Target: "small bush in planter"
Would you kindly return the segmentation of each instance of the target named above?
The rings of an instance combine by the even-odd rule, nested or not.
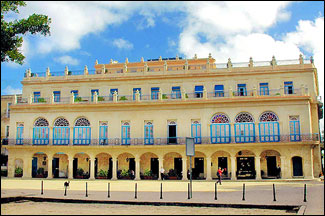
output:
[[[23,172],[23,169],[21,167],[17,167],[15,170],[15,175],[18,176],[22,176]]]
[[[274,95],[279,96],[280,96],[280,93],[277,93]]]
[[[38,102],[45,102],[47,101],[43,98],[38,98]]]
[[[78,102],[82,101],[82,98],[80,97],[75,97],[74,102]]]
[[[145,169],[144,173],[143,174],[143,175],[145,179],[149,179],[152,175],[152,173],[150,169]]]
[[[175,170],[174,169],[170,169],[168,173],[168,176],[172,178],[169,179],[177,179],[177,174]]]
[[[77,176],[82,177],[84,174],[84,170],[81,168],[79,168],[79,170],[78,168],[76,172]]]
[[[104,97],[102,96],[98,96],[98,101],[104,101]]]
[[[119,100],[121,101],[128,100],[125,96],[121,96]]]
[[[103,178],[108,176],[108,172],[101,169],[98,173],[98,177],[99,177]]]
[[[37,171],[38,176],[39,175],[43,175],[44,173],[44,168],[39,168]]]
[[[120,175],[122,177],[129,177],[130,175],[128,170],[127,169],[123,169]]]
[[[167,95],[165,94],[163,94],[162,97],[162,99],[168,99]]]

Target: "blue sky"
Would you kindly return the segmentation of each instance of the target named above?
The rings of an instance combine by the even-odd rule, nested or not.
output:
[[[71,69],[83,69],[86,64],[92,70],[96,59],[101,63],[107,63],[112,59],[124,63],[126,56],[130,62],[139,61],[142,56],[146,59],[162,57],[173,57],[177,54],[182,57],[192,58],[196,52],[199,58],[207,57],[210,52],[218,63],[225,63],[229,57],[234,62],[241,62],[248,61],[251,55],[255,61],[270,61],[273,55],[278,59],[297,59],[301,52],[307,58],[313,55],[318,69],[321,94],[324,99],[324,1],[288,2],[144,2],[46,2],[27,2],[27,7],[20,7],[20,14],[9,14],[5,19],[24,18],[33,13],[45,14],[52,18],[51,31],[51,36],[47,37],[36,35],[25,35],[22,50],[26,57],[25,62],[22,66],[12,63],[1,63],[1,95],[17,93],[21,92],[22,86],[20,82],[26,69],[31,68],[32,72],[44,72],[48,66],[51,71],[63,71],[66,65]]]

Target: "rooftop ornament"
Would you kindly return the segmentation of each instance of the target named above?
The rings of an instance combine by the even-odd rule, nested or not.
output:
[[[249,67],[253,67],[253,59],[254,58],[250,57],[249,62]]]
[[[210,52],[208,58],[211,59],[212,57],[211,53]]]
[[[98,63],[98,60],[96,58],[95,65],[99,64]]]
[[[128,61],[128,58],[126,58],[125,62],[127,65]]]
[[[230,58],[228,58],[227,67],[228,68],[232,68],[232,66],[233,66]]]
[[[113,64],[113,59],[110,59],[110,64]]]
[[[310,61],[313,65],[314,61],[313,56],[310,57]]]
[[[197,54],[195,54],[194,57],[194,59],[197,59]]]
[[[273,66],[277,65],[277,64],[274,54],[272,57],[271,65]]]
[[[144,58],[142,56],[141,58],[141,62],[144,62]]]
[[[162,61],[162,57],[160,55],[159,60],[160,61]]]
[[[177,53],[176,58],[176,60],[179,60],[179,57]]]

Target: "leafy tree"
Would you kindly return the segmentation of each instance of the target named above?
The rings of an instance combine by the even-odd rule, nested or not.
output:
[[[15,21],[6,22],[4,19],[4,15],[11,11],[15,13],[19,13],[18,8],[20,6],[26,6],[26,3],[22,1],[1,1],[1,62],[7,61],[7,62],[11,61],[22,65],[24,62],[25,56],[20,52],[19,48],[22,46],[23,38],[21,35],[26,35],[26,33],[34,34],[39,33],[45,36],[50,34],[50,28],[51,18],[48,18],[48,16],[37,14],[33,14],[26,19],[14,20]]]

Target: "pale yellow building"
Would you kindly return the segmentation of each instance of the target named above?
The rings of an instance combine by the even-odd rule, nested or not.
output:
[[[18,166],[23,169],[23,178],[37,177],[58,178],[78,178],[82,175],[86,178],[94,179],[100,176],[99,171],[112,179],[122,178],[127,172],[133,170],[135,179],[151,178],[161,179],[159,172],[162,167],[165,171],[165,178],[188,180],[189,159],[186,155],[185,144],[185,137],[193,137],[196,143],[193,161],[193,178],[210,180],[217,177],[216,173],[219,166],[224,169],[224,177],[233,180],[244,178],[252,178],[257,180],[276,177],[285,179],[298,178],[311,179],[318,176],[321,170],[318,116],[318,87],[317,72],[312,59],[306,61],[301,55],[298,60],[278,61],[273,57],[271,61],[253,62],[252,58],[246,63],[232,63],[230,59],[224,64],[217,64],[210,54],[208,58],[199,58],[195,55],[193,59],[172,58],[166,59],[160,58],[137,62],[127,62],[119,63],[112,60],[107,64],[100,64],[96,61],[94,70],[71,71],[67,67],[63,73],[51,73],[49,68],[45,73],[33,73],[29,68],[22,82],[23,86],[22,98],[14,103],[11,107],[8,173],[9,177],[15,177],[15,170]]]

